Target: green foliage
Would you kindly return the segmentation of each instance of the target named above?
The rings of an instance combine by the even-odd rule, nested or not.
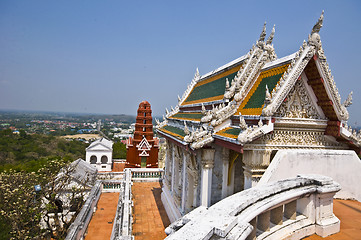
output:
[[[5,218],[1,216],[0,217],[0,240],[6,240],[10,239],[11,235],[10,236],[11,227],[7,222]]]
[[[115,142],[113,145],[113,158],[116,159],[126,159],[127,149],[126,150],[126,145],[121,142]]]
[[[65,159],[53,159],[47,159],[44,165],[35,172],[13,171],[15,170],[4,171],[0,173],[0,239],[64,239],[71,222],[75,220],[76,215],[72,215],[68,217],[69,211],[59,212],[52,217],[55,221],[51,221],[49,213],[58,211],[58,207],[56,201],[60,196],[66,190],[71,179],[71,172],[75,170]],[[81,186],[73,191],[68,197],[70,202],[77,202],[73,211],[79,212],[82,206],[85,192],[85,181]],[[41,185],[41,191],[35,192],[35,185]],[[40,227],[40,223],[41,219],[46,222],[46,226]],[[58,175],[61,168],[62,175]]]
[[[10,129],[0,130],[0,171],[12,169],[20,171],[23,170],[29,172],[35,171],[45,164],[48,158],[64,158],[70,160],[74,160],[78,158],[84,158],[87,144],[74,140],[69,141],[61,138],[47,135],[35,134],[30,135],[21,129],[19,134],[13,134]]]

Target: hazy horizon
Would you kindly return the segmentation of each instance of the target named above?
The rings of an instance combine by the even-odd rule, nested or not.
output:
[[[191,81],[198,66],[201,76],[247,53],[259,37],[264,21],[267,21],[267,36],[275,23],[276,31],[273,43],[279,59],[298,50],[304,39],[307,40],[309,33],[323,10],[325,10],[323,27],[320,32],[323,47],[343,103],[349,93],[353,91],[353,104],[348,109],[350,114],[349,125],[358,125],[357,121],[361,122],[361,85],[357,82],[361,77],[361,73],[357,70],[361,64],[361,45],[357,43],[361,37],[361,14],[361,1],[312,1],[308,0],[300,2],[282,1],[263,1],[251,2],[229,1],[225,2],[211,1],[154,2],[90,1],[83,2],[73,1],[52,1],[38,0],[0,1],[0,109],[9,110],[22,110],[95,114],[123,114],[135,116],[140,102],[146,99],[151,105],[154,116],[162,116],[166,108],[177,105],[177,95],[181,96]]]

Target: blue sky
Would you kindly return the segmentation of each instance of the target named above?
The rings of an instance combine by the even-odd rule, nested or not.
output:
[[[323,27],[320,32],[321,38],[330,67],[343,101],[350,91],[354,91],[353,104],[349,109],[351,126],[357,121],[361,126],[361,70],[361,44],[361,1],[206,1],[68,1],[34,0],[30,1],[0,0],[0,109],[37,110],[98,113],[129,114],[135,115],[139,103],[143,100],[147,100],[151,103],[154,115],[162,115],[166,107],[175,106],[177,102],[177,94],[181,96],[192,78],[197,67],[204,74],[248,52],[259,37],[264,21],[267,21],[267,35],[276,23],[276,34],[273,42],[278,58],[295,52],[307,37],[322,11],[326,10]]]

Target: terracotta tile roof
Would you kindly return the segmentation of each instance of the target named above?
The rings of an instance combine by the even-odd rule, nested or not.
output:
[[[115,162],[114,161],[113,166],[112,172],[122,172],[124,170],[125,166],[125,162]]]

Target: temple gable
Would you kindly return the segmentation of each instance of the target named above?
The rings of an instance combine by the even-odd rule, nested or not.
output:
[[[316,106],[310,95],[310,92],[306,88],[304,81],[300,78],[295,84],[288,95],[283,101],[281,105],[274,115],[276,117],[292,118],[296,118],[303,119],[301,118],[314,119],[326,119],[321,109]]]

